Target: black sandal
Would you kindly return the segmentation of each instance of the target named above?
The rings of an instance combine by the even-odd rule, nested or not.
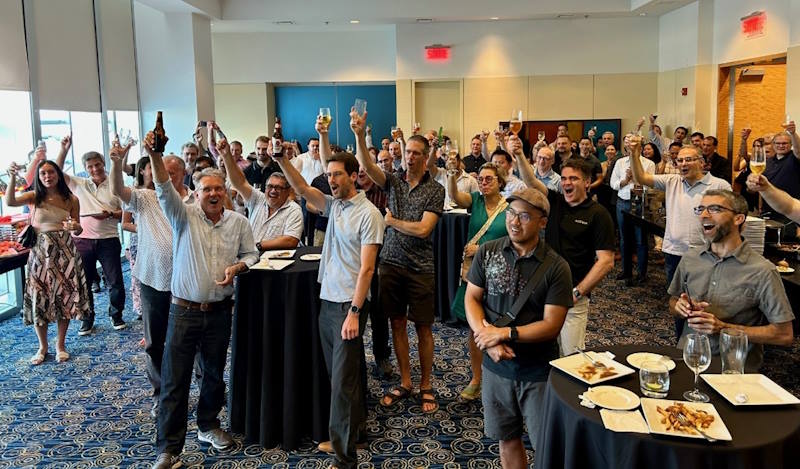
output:
[[[419,392],[420,400],[423,406],[427,403],[435,404],[434,408],[430,410],[425,411],[423,407],[423,413],[430,414],[434,413],[439,410],[439,405],[436,400],[436,396],[433,389],[428,389],[422,390],[422,388]],[[423,397],[426,395],[433,396],[430,398]]]
[[[389,408],[395,406],[398,402],[407,398],[411,395],[411,389],[403,387],[402,385],[398,385],[388,392],[384,394],[383,398],[378,402],[382,407]],[[389,403],[384,403],[385,398],[389,398]]]

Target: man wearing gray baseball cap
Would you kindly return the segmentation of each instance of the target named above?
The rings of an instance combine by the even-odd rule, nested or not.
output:
[[[526,188],[514,192],[508,197],[505,218],[508,236],[484,243],[478,248],[467,277],[468,283],[465,296],[465,307],[468,321],[478,346],[484,353],[482,393],[486,436],[499,440],[502,467],[527,467],[527,458],[522,438],[523,422],[527,427],[530,439],[533,443],[539,431],[542,400],[550,367],[549,362],[559,356],[557,340],[568,310],[572,305],[572,282],[569,265],[538,236],[547,224],[550,208],[547,198],[536,189]]]

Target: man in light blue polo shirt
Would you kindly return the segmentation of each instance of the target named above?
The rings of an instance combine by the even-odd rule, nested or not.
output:
[[[333,196],[326,195],[308,184],[294,166],[283,157],[275,157],[295,192],[305,198],[308,204],[322,209],[320,215],[329,218],[323,248],[318,278],[321,285],[320,295],[322,306],[319,318],[320,337],[331,384],[331,403],[329,423],[330,442],[321,442],[319,449],[335,453],[335,468],[356,468],[358,462],[356,443],[366,421],[365,388],[366,383],[364,350],[362,336],[368,314],[369,287],[374,272],[376,257],[383,240],[385,225],[379,210],[367,199],[363,191],[356,191],[355,184],[359,170],[359,163],[351,153],[338,153],[322,159]]]

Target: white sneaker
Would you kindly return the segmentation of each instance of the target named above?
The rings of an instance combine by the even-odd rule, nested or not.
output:
[[[234,442],[230,435],[221,429],[217,428],[205,432],[198,430],[198,440],[202,442],[210,443],[215,449],[222,450],[229,448],[234,445]]]

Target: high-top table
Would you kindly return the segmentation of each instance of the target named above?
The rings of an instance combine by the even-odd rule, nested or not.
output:
[[[468,241],[467,234],[470,215],[465,213],[455,212],[444,212],[433,232],[434,259],[435,265],[435,298],[436,316],[443,322],[456,321],[450,314],[450,307],[459,285],[460,277],[460,269],[464,247]]]

